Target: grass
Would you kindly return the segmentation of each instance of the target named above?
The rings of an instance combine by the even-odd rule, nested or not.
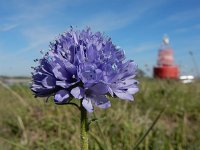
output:
[[[154,127],[144,139],[137,149],[142,150],[200,150],[200,145],[200,82],[196,82],[191,84],[183,84],[177,81],[165,80],[166,81],[143,78],[145,79],[139,79],[140,83],[140,92],[135,95],[135,102],[129,102],[116,99],[111,99],[112,107],[108,109],[104,110],[96,108],[95,114],[89,114],[90,119],[98,118],[98,120],[91,123],[90,129],[89,142],[91,150],[132,150],[139,139],[139,138],[143,136],[152,124],[160,112],[164,109],[165,110]],[[80,113],[77,108],[70,105],[63,105],[65,106],[55,105],[50,98],[49,103],[45,103],[43,99],[35,99],[28,87],[24,85],[17,84],[10,87],[13,90],[9,90],[0,85],[0,149],[5,150],[16,150],[21,149],[36,150],[78,150],[80,145],[80,128],[80,119],[79,121]]]

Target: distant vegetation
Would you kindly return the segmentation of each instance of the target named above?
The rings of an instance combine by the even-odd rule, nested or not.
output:
[[[137,77],[141,77],[139,78],[144,77],[146,76],[146,75],[144,71],[140,69],[138,69],[137,72]]]
[[[139,137],[141,137],[151,125],[153,121],[163,108],[166,108],[162,115],[153,129],[139,146],[139,150],[183,150],[187,149],[192,150],[200,150],[200,82],[196,82],[189,84],[183,84],[177,81],[165,80],[166,81],[143,78],[140,78],[140,92],[136,94],[134,102],[128,102],[117,99],[111,99],[112,107],[106,110],[98,109],[95,110],[95,116],[100,119],[92,124],[91,124],[89,140],[91,150],[132,150]],[[37,149],[42,150],[79,150],[80,141],[79,140],[79,117],[80,113],[74,106],[59,106],[54,104],[50,98],[48,103],[46,104],[43,99],[35,99],[28,87],[24,85],[15,84],[10,87],[13,91],[13,92],[0,85],[0,149],[5,150],[17,150],[24,149],[33,150]],[[94,114],[90,114],[90,118],[94,118]]]
[[[30,79],[30,77],[28,76],[0,76],[0,79],[14,79],[12,78],[17,79]]]

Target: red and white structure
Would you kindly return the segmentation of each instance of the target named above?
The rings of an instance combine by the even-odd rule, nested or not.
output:
[[[169,43],[169,39],[166,35],[163,39],[163,42],[158,52],[158,55],[157,64],[154,68],[153,71],[154,77],[159,78],[169,78],[178,79],[179,77],[179,70],[178,66],[174,64],[174,61],[173,50],[170,46]]]

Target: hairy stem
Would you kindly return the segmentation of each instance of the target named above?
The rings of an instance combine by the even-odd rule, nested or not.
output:
[[[87,112],[85,108],[83,107],[82,102],[82,100],[80,105],[81,115],[81,150],[88,150],[88,123]]]

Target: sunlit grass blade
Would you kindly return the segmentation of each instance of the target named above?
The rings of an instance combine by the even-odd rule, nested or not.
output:
[[[157,116],[149,128],[144,134],[143,136],[138,139],[133,149],[134,150],[136,150],[140,144],[144,141],[145,138],[153,128],[155,126],[162,114],[165,110],[166,107],[164,107]]]
[[[104,145],[99,137],[94,135],[94,134],[90,132],[90,136],[95,140],[98,145],[100,149],[100,150],[104,150],[105,149],[103,145]]]
[[[5,138],[1,137],[0,138],[0,139],[18,148],[22,150],[27,150],[27,149],[16,143]]]
[[[109,144],[106,140],[104,136],[103,132],[99,123],[99,119],[100,120],[103,118],[95,119],[97,118],[95,112],[93,112],[94,120],[93,119],[90,121],[93,121],[88,123],[90,123],[89,126],[92,122],[96,123],[97,125],[98,130],[101,135],[101,137],[103,141],[103,143],[100,141],[102,140],[100,140],[95,136],[92,137],[96,140],[96,141],[101,149],[104,150],[105,149],[110,150],[111,148],[110,149]],[[103,145],[105,146],[102,146]]]
[[[28,105],[22,97],[8,86],[2,82],[0,80],[0,85],[1,85],[5,88],[14,96],[18,99],[19,99],[20,103],[21,102],[23,106],[28,107],[30,107]]]

